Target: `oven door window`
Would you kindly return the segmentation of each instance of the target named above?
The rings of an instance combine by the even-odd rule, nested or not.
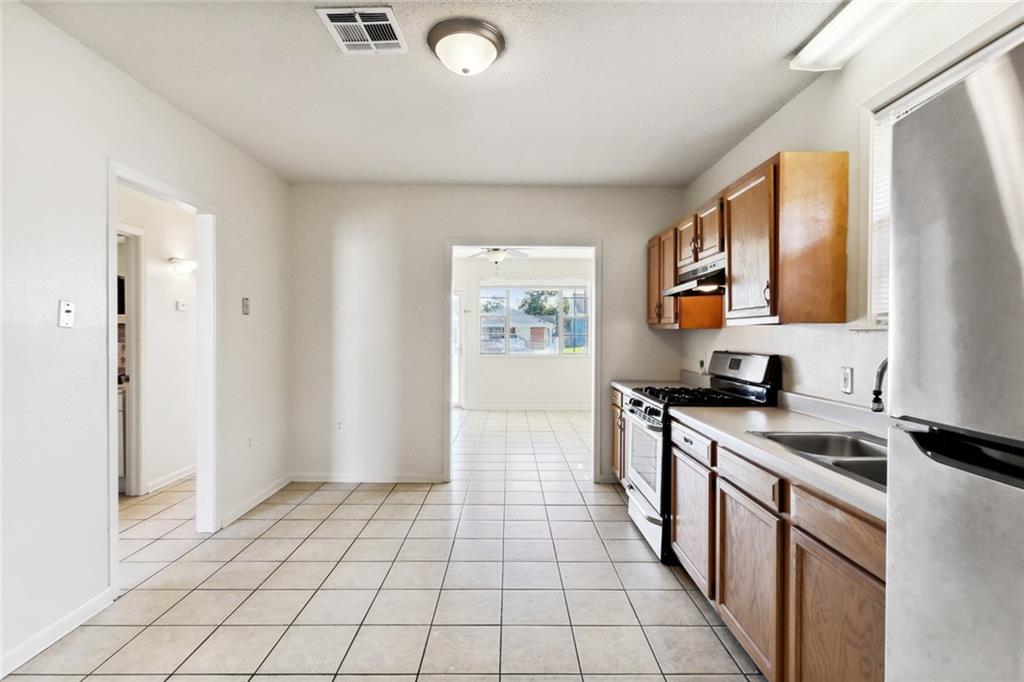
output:
[[[649,430],[645,425],[634,419],[627,420],[629,430],[628,436],[629,450],[629,467],[630,481],[641,490],[656,509],[660,508],[660,502],[659,498],[662,444],[661,434]]]

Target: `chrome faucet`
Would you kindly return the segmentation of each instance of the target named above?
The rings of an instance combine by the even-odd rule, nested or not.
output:
[[[887,371],[888,361],[885,357],[878,367],[876,373],[874,387],[872,393],[873,397],[871,403],[871,412],[883,412],[885,408],[882,398],[882,385],[884,377]]]

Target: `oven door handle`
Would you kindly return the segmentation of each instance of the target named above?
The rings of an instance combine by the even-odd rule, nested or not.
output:
[[[663,427],[648,423],[639,418],[638,412],[631,408],[627,413],[634,416],[633,422],[642,425],[649,431],[660,434],[664,431]]]
[[[663,526],[663,519],[659,517],[649,514],[645,511],[643,511],[645,504],[638,502],[636,503],[641,513],[647,521],[658,526]],[[628,497],[633,498],[629,491],[636,490],[635,486],[631,483],[627,483],[625,487]]]

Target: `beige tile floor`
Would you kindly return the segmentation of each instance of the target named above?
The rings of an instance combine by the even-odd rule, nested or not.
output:
[[[124,498],[121,503],[121,597],[111,606],[20,668],[11,682],[161,682],[169,678],[183,682],[403,682],[464,682],[545,680],[549,682],[659,680],[674,682],[742,682],[762,679],[683,571],[658,564],[627,518],[621,489],[591,482],[590,413],[549,411],[455,411],[453,417],[453,481],[444,484],[338,483],[291,483],[220,532],[209,535],[194,532],[194,480],[181,481],[143,498]]]

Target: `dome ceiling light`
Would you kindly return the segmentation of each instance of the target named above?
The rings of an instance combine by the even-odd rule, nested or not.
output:
[[[501,32],[493,25],[478,19],[459,18],[446,20],[437,24],[429,31],[427,39],[429,45],[443,65],[455,74],[466,76],[476,75],[487,69],[503,51],[505,42]]]

